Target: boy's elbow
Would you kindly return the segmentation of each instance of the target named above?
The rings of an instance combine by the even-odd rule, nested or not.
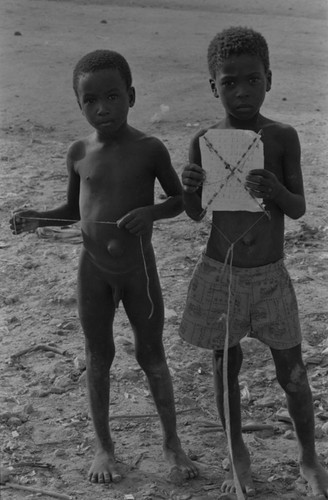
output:
[[[201,222],[205,216],[206,214],[206,210],[197,211],[189,209],[188,207],[185,207],[185,211],[189,218],[196,222]]]
[[[180,214],[184,211],[184,207],[182,195],[177,195],[172,198],[174,198],[174,202],[172,208],[173,216],[176,216]]]
[[[298,207],[297,208],[294,212],[290,214],[290,218],[291,218],[294,220],[300,219],[305,213],[306,211],[306,207],[305,202]]]
[[[184,205],[183,198],[182,194],[178,196],[177,197],[177,202],[176,200],[177,209],[179,214],[183,212],[184,210]]]

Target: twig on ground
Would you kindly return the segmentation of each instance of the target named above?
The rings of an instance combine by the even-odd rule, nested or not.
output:
[[[2,487],[0,491],[3,489],[13,489],[27,491],[37,494],[40,494],[63,500],[71,500],[72,498],[71,496],[53,491],[36,488],[18,484],[13,482],[10,482],[5,484],[6,485]]]
[[[271,424],[265,424],[254,422],[250,422],[243,425],[242,426],[242,432],[252,432],[266,430],[274,430],[274,426]],[[219,424],[212,422],[214,423],[212,423],[208,421],[201,421],[197,422],[200,424],[200,429],[203,434],[205,433],[218,432],[222,432],[224,431],[223,427]]]
[[[142,461],[146,454],[147,453],[143,452],[138,455],[138,456],[133,462],[132,467],[131,465],[131,470],[137,467],[141,461]]]
[[[67,356],[67,351],[65,350],[63,351],[57,348],[44,344],[37,344],[39,345],[32,346],[30,347],[17,352],[16,354],[12,354],[10,358],[14,360],[26,354],[28,354],[32,352],[40,350],[41,351],[49,351],[63,356]]]
[[[216,465],[209,464],[199,460],[193,460],[193,464],[194,462],[197,466],[198,465],[202,466],[206,468],[218,469],[219,467],[220,466]]]
[[[152,414],[124,414],[112,415],[108,418],[111,420],[120,419],[126,419],[153,418],[157,418],[159,414],[156,413]],[[191,407],[193,408],[189,408],[181,410],[176,411],[176,415],[177,415],[194,411],[199,409],[196,407]]]
[[[54,468],[54,465],[49,463],[37,462],[21,461],[23,462],[18,462],[13,464],[13,467],[18,467],[16,468],[23,467],[42,468],[46,469],[50,469]]]

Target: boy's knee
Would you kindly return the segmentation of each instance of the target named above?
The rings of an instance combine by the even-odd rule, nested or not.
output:
[[[297,393],[305,391],[309,389],[309,387],[306,370],[303,364],[295,364],[295,366],[286,372],[282,373],[277,373],[277,378],[279,383],[286,393],[291,395]]]
[[[155,369],[161,365],[165,360],[165,356],[164,349],[162,345],[137,345],[135,351],[135,356],[138,363],[142,369],[146,370]]]

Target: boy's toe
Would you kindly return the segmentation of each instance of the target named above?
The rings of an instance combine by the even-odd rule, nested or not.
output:
[[[120,474],[116,473],[112,473],[112,481],[113,483],[117,483],[121,481],[122,480],[122,476]]]
[[[98,481],[95,481],[99,483],[103,483],[105,482],[104,473],[100,472],[102,473],[98,473],[97,477]]]
[[[104,472],[103,475],[103,482],[106,483],[110,483],[111,481],[111,477],[109,473],[110,472]]]

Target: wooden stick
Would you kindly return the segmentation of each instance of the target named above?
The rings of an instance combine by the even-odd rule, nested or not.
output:
[[[49,496],[63,500],[71,500],[72,497],[65,494],[58,493],[53,491],[35,488],[23,485],[22,485],[12,482],[8,483],[6,483],[6,485],[1,489],[10,489],[8,488],[14,489],[32,492],[32,493],[41,494]]]
[[[159,414],[156,413],[152,414],[121,414],[113,415],[109,417],[110,420],[121,419],[129,419],[150,418],[157,418]],[[182,410],[176,411],[176,415],[194,411],[199,410],[196,406],[191,408],[184,409]]]
[[[13,466],[18,468],[21,467],[26,467],[41,468],[50,469],[54,468],[54,465],[49,463],[35,462],[23,461],[21,462],[17,462],[13,464]]]
[[[65,356],[67,355],[67,351],[62,351],[54,347],[47,345],[43,344],[39,344],[39,345],[32,346],[28,348],[22,350],[12,355],[11,356],[12,359],[15,359],[26,354],[39,350],[44,351],[48,351]]]
[[[274,426],[270,424],[263,424],[254,422],[252,423],[247,423],[242,426],[242,432],[250,432],[266,430],[274,430]],[[221,425],[211,424],[213,425],[206,424],[208,425],[201,425],[201,432],[203,433],[218,432],[223,432],[224,430],[222,426]]]

